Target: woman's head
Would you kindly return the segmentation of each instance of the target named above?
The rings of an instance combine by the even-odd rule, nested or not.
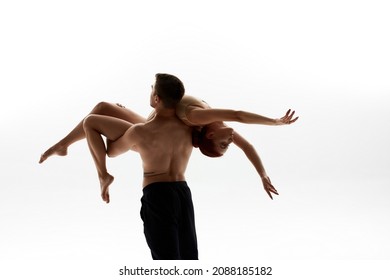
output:
[[[222,123],[215,123],[204,126],[200,131],[194,128],[193,133],[193,143],[194,147],[198,147],[203,154],[210,157],[219,157],[223,155],[227,150],[229,146],[233,141],[234,130],[230,127],[226,126]]]

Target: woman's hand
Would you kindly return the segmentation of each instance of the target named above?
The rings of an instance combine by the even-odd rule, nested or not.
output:
[[[264,188],[267,193],[271,199],[273,199],[272,194],[272,193],[278,195],[279,195],[277,191],[271,183],[271,182],[270,178],[266,175],[261,177],[263,185]]]
[[[275,122],[276,125],[280,125],[291,124],[295,122],[299,117],[292,119],[295,113],[295,111],[292,111],[292,113],[290,108],[283,117],[279,119],[276,119]]]

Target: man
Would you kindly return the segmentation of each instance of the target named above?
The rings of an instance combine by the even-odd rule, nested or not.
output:
[[[108,145],[107,156],[115,156],[130,150],[138,152],[142,158],[144,174],[141,216],[144,222],[144,233],[152,254],[153,259],[198,259],[197,242],[191,193],[186,183],[185,172],[192,150],[192,129],[176,117],[175,107],[184,94],[184,87],[181,81],[174,76],[166,74],[157,74],[155,83],[152,87],[150,102],[151,106],[155,108],[155,114],[149,122],[132,125],[123,136]]]

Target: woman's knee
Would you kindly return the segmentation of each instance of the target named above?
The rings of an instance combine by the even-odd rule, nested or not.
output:
[[[97,104],[96,104],[91,113],[94,114],[104,114],[108,112],[114,105],[108,102],[102,101]]]
[[[94,114],[90,114],[86,116],[83,121],[83,126],[84,130],[87,130],[93,128],[94,124],[96,124],[96,123],[98,116],[99,115]]]

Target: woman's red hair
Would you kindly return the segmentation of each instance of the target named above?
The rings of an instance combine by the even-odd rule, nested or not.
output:
[[[192,139],[193,146],[196,148],[199,148],[201,152],[205,155],[209,157],[220,157],[224,154],[221,154],[218,150],[216,145],[212,139],[206,137],[207,130],[207,126],[205,126],[201,128],[200,129],[195,127],[193,128]]]

